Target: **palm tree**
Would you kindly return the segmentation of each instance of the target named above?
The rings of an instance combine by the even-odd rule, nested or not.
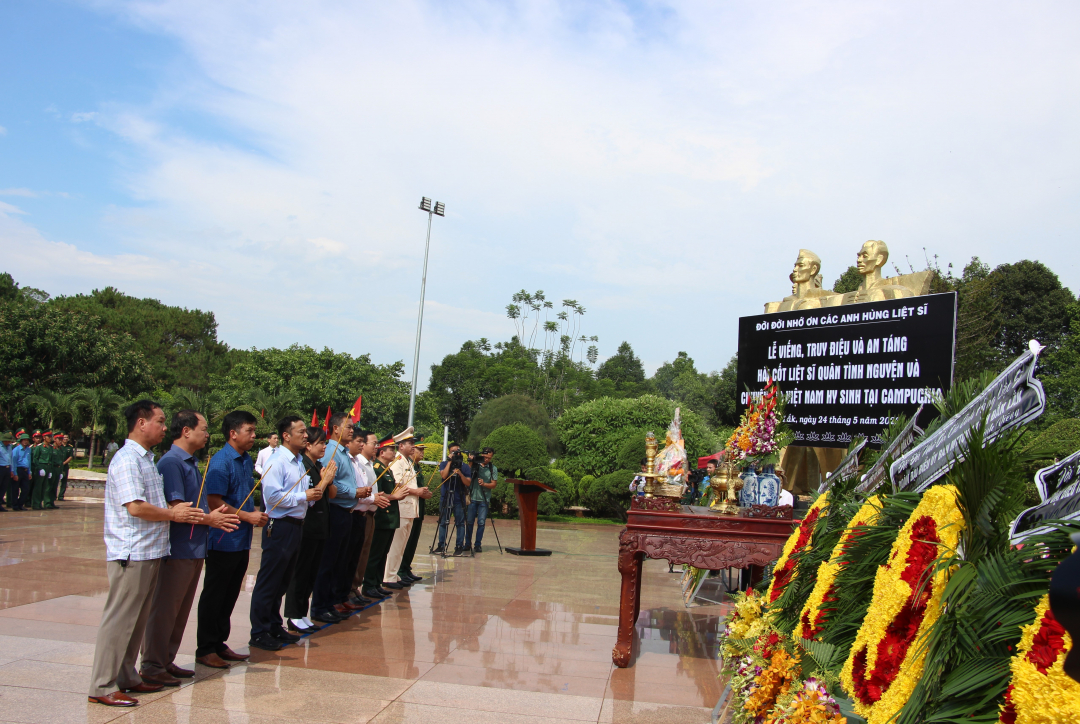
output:
[[[52,429],[66,419],[72,423],[77,413],[78,397],[76,393],[61,393],[46,389],[41,389],[40,391],[27,397],[25,402],[35,408],[40,419],[47,422],[48,429]]]
[[[90,439],[88,467],[92,469],[96,437],[102,434],[106,428],[106,422],[112,420],[121,421],[120,412],[121,406],[124,402],[124,398],[110,389],[102,387],[84,388],[78,391],[78,416],[81,422],[86,423],[82,429],[83,433],[89,435]]]
[[[299,402],[295,394],[290,390],[286,390],[278,394],[269,393],[259,386],[248,391],[246,396],[249,405],[257,410],[257,416],[265,419],[266,423],[272,427],[277,421],[288,414],[296,414],[299,408]]]

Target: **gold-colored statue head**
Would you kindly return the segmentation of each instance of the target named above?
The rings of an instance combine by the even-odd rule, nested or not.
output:
[[[859,273],[864,276],[872,275],[885,265],[889,257],[889,253],[887,245],[883,241],[877,240],[869,240],[863,243],[861,250],[857,255],[857,261],[856,265]]]
[[[814,281],[820,279],[821,262],[820,257],[811,251],[804,249],[800,249],[798,258],[795,263],[793,272],[791,276],[791,281],[797,284],[801,284]],[[816,286],[820,287],[820,281]]]

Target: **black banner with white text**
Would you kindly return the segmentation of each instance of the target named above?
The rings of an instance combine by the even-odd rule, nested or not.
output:
[[[794,446],[845,447],[858,435],[864,435],[871,446],[880,447],[882,430],[899,414],[911,415],[951,386],[955,342],[956,294],[948,293],[844,306],[768,314],[740,318],[737,382],[741,407],[747,405],[752,395],[758,395],[770,376],[777,381],[787,400],[785,419],[795,434]]]

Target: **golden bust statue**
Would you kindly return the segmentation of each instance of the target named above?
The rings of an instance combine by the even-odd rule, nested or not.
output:
[[[821,260],[817,254],[806,249],[800,249],[793,271],[789,276],[792,286],[792,294],[781,301],[766,303],[765,308],[766,313],[835,306],[841,302],[841,296],[822,288]]]
[[[848,304],[904,298],[916,296],[912,289],[898,282],[896,278],[882,278],[881,269],[887,262],[890,255],[886,243],[878,240],[868,240],[862,246],[857,255],[856,267],[863,278],[863,284],[854,292],[844,296],[843,303]]]

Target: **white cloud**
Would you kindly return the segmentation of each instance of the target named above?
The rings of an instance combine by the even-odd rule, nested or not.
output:
[[[315,317],[324,312],[317,286],[355,289],[373,316],[407,330],[415,308],[426,219],[414,207],[422,194],[447,202],[448,218],[434,221],[428,303],[453,308],[459,324],[424,348],[428,364],[470,337],[496,336],[486,310],[500,310],[513,290],[543,288],[577,298],[590,308],[587,331],[601,334],[604,355],[628,338],[646,359],[668,359],[685,346],[705,369],[721,367],[734,349],[736,319],[787,293],[787,273],[800,246],[821,254],[827,283],[838,277],[865,238],[885,238],[896,258],[922,259],[922,247],[960,265],[975,253],[994,264],[1029,256],[1045,260],[1076,290],[1080,275],[1073,247],[1080,222],[1074,169],[1080,159],[1080,8],[1062,1],[1020,6],[862,2],[768,4],[679,2],[630,8],[617,3],[495,2],[355,4],[168,0],[112,4],[120,18],[179,40],[192,60],[188,73],[169,77],[152,103],[109,103],[78,117],[113,131],[139,153],[122,176],[138,207],[111,210],[105,223],[122,248],[139,248],[150,259],[176,259],[182,251],[218,267],[204,276],[250,289],[250,297],[207,288],[226,338],[254,344],[288,343],[298,320],[253,324],[250,315],[273,298],[271,282],[294,275],[311,299],[309,336],[345,348]],[[409,334],[368,331],[349,343],[385,359],[412,359]],[[495,269],[481,286],[455,280],[447,267],[471,274],[480,259]],[[207,120],[191,127],[175,120],[174,112]],[[319,283],[296,264],[309,258]]]
[[[27,188],[7,188],[5,189],[0,189],[0,196],[17,196],[29,198],[37,198],[39,194]]]
[[[7,134],[7,130],[4,126],[0,126],[0,136],[6,135]]]

